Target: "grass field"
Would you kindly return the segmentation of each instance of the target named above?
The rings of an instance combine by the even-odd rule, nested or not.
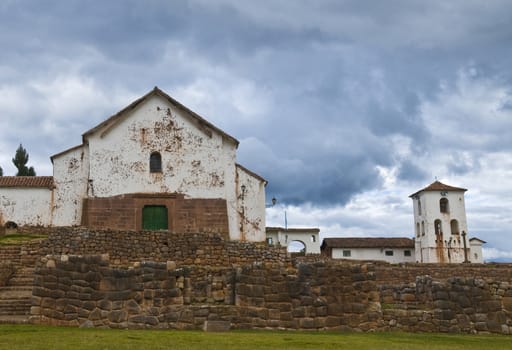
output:
[[[437,350],[512,349],[512,337],[484,335],[415,334],[405,333],[320,333],[253,331],[240,331],[224,333],[208,333],[196,331],[113,330],[86,329],[22,325],[0,325],[0,349],[53,349],[71,349],[75,350],[88,349],[153,349],[220,350],[241,349],[245,350],[260,349],[278,349],[282,350],[303,349],[345,349],[358,350],[362,349],[395,350],[406,349],[410,350],[421,349]]]
[[[10,234],[12,235],[8,235],[0,236],[0,246],[3,245],[13,245],[20,244],[31,241],[36,240],[47,238],[47,235],[35,234],[28,235],[24,234]]]

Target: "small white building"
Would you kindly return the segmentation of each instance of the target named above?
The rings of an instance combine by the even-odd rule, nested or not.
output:
[[[29,179],[16,177],[0,177],[0,226],[10,221],[20,225],[43,226],[77,226],[131,230],[160,229],[178,232],[218,232],[233,240],[265,241],[265,179],[236,163],[238,141],[156,87],[153,90],[83,134],[81,144],[52,156],[53,177],[33,177]]]
[[[293,228],[271,227],[266,227],[266,240],[269,245],[279,245],[287,248],[289,244],[293,242],[299,242],[304,246],[305,254],[320,254],[320,245],[319,234],[320,230],[317,228]]]
[[[470,256],[469,260],[474,263],[482,263],[484,262],[483,258],[482,245],[486,243],[486,241],[484,241],[478,238],[474,237],[474,238],[469,239],[470,247]]]
[[[435,180],[435,182],[409,196],[413,201],[415,240],[415,249],[416,261],[427,263],[459,263],[466,262],[483,263],[482,246],[484,241],[467,237],[468,233],[464,194],[467,190],[463,188],[453,187]]]
[[[321,247],[322,254],[334,259],[362,260],[383,261],[391,263],[395,263],[414,262],[414,240],[409,238],[404,238],[394,237],[390,238],[382,237],[345,237],[341,238],[324,238]]]

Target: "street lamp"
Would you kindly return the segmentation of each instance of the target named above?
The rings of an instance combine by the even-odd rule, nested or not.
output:
[[[276,202],[277,204],[277,200],[274,196],[271,201],[271,204],[266,204],[265,207],[268,208],[275,206]]]

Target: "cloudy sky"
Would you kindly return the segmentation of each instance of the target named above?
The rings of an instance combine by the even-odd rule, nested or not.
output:
[[[413,236],[412,201],[407,196],[437,179],[450,185],[467,188],[466,199],[469,233],[486,241],[485,259],[512,258],[512,2],[505,0],[380,1],[306,0],[244,1],[240,0],[124,1],[5,1],[0,3],[0,164],[6,176],[16,174],[11,160],[18,145],[22,142],[38,175],[52,175],[50,156],[80,143],[82,133],[157,86],[239,140],[238,162],[268,179],[267,197],[276,197],[280,203],[267,211],[267,225],[283,226],[286,211],[289,227],[319,227],[323,237],[346,236]]]

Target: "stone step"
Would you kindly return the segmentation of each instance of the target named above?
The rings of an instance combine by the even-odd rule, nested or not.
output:
[[[11,315],[29,315],[31,306],[31,299],[16,299],[12,300],[0,300],[0,315],[8,316]]]
[[[27,287],[12,286],[8,287],[4,287],[0,288],[0,300],[11,299],[19,299],[30,298],[32,295],[32,287]]]
[[[25,324],[29,323],[29,316],[27,315],[0,315],[0,324]]]
[[[8,285],[9,286],[32,286],[34,278],[32,277],[34,276],[27,276],[19,277],[15,275],[9,280]]]

